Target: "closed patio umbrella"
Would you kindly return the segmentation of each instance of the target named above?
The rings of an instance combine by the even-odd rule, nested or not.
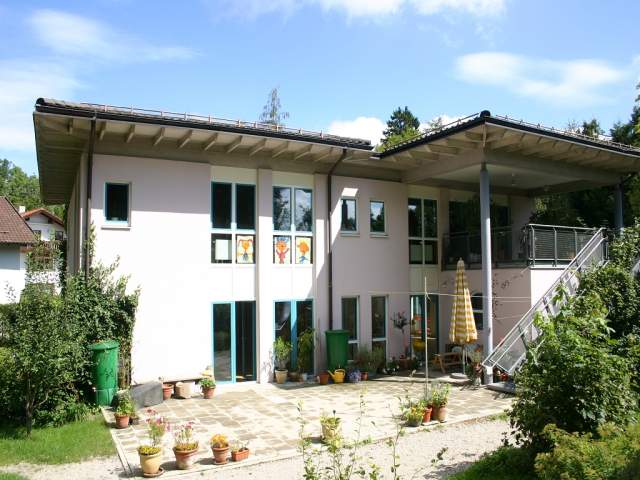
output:
[[[463,260],[459,259],[457,263],[454,297],[449,336],[449,340],[453,343],[461,345],[463,352],[463,375],[466,362],[466,352],[464,345],[477,341],[477,334],[467,279]]]

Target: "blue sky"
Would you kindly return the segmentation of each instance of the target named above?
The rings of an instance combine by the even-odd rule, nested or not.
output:
[[[606,128],[629,116],[640,74],[640,43],[637,35],[640,3],[631,1],[405,0],[220,0],[167,1],[97,0],[54,2],[4,1],[0,3],[0,154],[34,174],[36,167],[31,114],[35,100],[40,96],[253,120],[257,119],[271,87],[278,86],[290,126],[377,139],[384,123],[395,106],[406,105],[425,123],[436,117],[453,118],[489,109],[493,112],[559,127],[573,119],[579,121],[596,116]]]

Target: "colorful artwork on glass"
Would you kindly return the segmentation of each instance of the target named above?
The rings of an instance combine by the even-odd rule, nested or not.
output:
[[[296,264],[312,264],[312,237],[296,237]]]
[[[274,264],[291,264],[291,236],[274,236],[273,246],[274,258]]]
[[[236,235],[236,264],[254,264],[254,235]]]

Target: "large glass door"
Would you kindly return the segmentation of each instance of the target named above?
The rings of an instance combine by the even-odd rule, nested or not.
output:
[[[298,340],[305,331],[313,328],[313,300],[302,300],[300,301],[275,301],[274,314],[275,339],[279,337],[286,341],[291,342],[292,350],[290,360],[286,367],[290,370],[297,370],[298,344]],[[310,366],[312,372],[313,370],[313,357],[307,362]]]
[[[227,382],[255,381],[255,302],[239,302],[219,303],[213,304],[213,365],[216,381]]]
[[[423,295],[413,295],[410,297],[411,309],[411,322],[410,331],[412,352],[419,360],[424,361],[425,347],[425,340],[427,343],[427,348],[430,361],[438,351],[439,326],[438,317],[438,301],[437,297],[426,297]],[[425,319],[427,328],[425,330]]]

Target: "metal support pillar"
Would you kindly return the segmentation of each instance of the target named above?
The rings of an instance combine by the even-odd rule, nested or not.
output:
[[[492,306],[492,262],[490,205],[491,201],[490,192],[490,182],[489,173],[485,162],[481,165],[480,178],[480,200],[481,222],[482,258],[482,278],[483,312],[484,352],[485,357],[491,354],[493,350],[493,338],[492,321],[493,317]],[[485,383],[493,383],[493,371],[485,371]]]

